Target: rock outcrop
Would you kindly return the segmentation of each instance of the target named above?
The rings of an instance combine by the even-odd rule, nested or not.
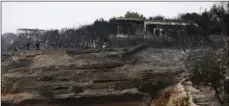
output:
[[[130,53],[131,51],[123,49],[99,52],[55,51],[41,51],[37,52],[33,51],[22,52],[18,52],[7,57],[2,60],[2,101],[5,105],[10,104],[14,106],[49,106],[53,105],[58,106],[69,106],[79,104],[90,106],[106,106],[138,106],[143,104],[146,105],[150,104],[148,96],[154,97],[160,90],[175,84],[179,82],[185,72],[184,59],[185,55],[182,50],[168,49],[155,49],[147,47],[143,49],[135,48],[139,50],[131,50],[135,53]],[[129,53],[129,55],[124,55]]]

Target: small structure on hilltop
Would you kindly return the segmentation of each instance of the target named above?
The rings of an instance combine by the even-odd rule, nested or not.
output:
[[[115,18],[110,21],[110,22],[117,25],[117,33],[118,33],[117,37],[128,37],[126,36],[119,36],[120,34],[129,35],[134,35],[130,37],[139,37],[150,38],[154,36],[162,36],[166,35],[167,36],[171,36],[183,34],[183,35],[186,34],[186,26],[190,25],[190,23],[185,22],[167,21],[162,21],[148,20],[129,18]]]
[[[32,48],[30,47],[34,48],[34,44],[36,44],[33,42],[37,41],[41,42],[41,37],[43,33],[44,35],[45,30],[39,29],[33,29],[23,28],[19,28],[18,30],[17,28],[17,32],[16,30],[18,37],[19,35],[19,45],[18,45],[20,49],[26,49],[24,48],[28,49]]]
[[[21,29],[17,29],[17,35],[21,36],[22,37],[28,38],[29,39],[30,38],[34,40],[40,40],[41,35],[45,32],[45,30],[39,29],[33,29],[23,28],[19,28]]]
[[[111,20],[110,21],[111,24],[116,24],[117,28],[117,36],[115,37],[120,38],[118,37],[123,38],[128,37],[123,35],[134,35],[136,37],[140,37],[144,36],[144,21],[143,19],[127,18],[115,18]]]

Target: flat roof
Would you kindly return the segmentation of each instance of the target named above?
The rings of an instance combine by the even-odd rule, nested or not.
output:
[[[190,23],[182,21],[167,20],[161,20],[163,21],[155,20],[147,20],[136,18],[125,18],[119,17],[121,18],[115,18],[112,20],[110,21],[114,21],[119,22],[120,20],[120,22],[124,21],[129,22],[127,21],[138,22],[144,22],[146,24],[153,24],[168,25],[182,25],[183,26],[190,25]]]
[[[115,18],[112,20],[124,20],[137,21],[146,21],[144,19],[136,18],[130,18],[118,17],[120,18]]]
[[[148,24],[154,24],[167,25],[182,25],[183,26],[190,25],[190,23],[180,22],[172,22],[174,21],[169,22],[157,21],[145,21],[146,26]]]
[[[16,30],[29,31],[44,31],[46,30],[38,29],[34,29],[24,28],[20,28]]]
[[[122,22],[127,23],[139,23],[143,24],[145,20],[144,19],[132,18],[114,18],[109,21],[112,23],[124,23]]]

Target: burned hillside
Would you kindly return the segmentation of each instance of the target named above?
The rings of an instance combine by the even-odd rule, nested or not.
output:
[[[161,16],[150,17],[148,18],[137,12],[128,11],[124,16],[111,18],[110,20],[98,19],[90,24],[82,25],[76,28],[46,29],[19,28],[13,40],[2,39],[5,51],[1,53],[1,100],[3,106],[73,106],[77,105],[82,106],[216,106],[227,105],[229,95],[228,90],[228,78],[229,73],[228,66],[228,44],[229,38],[227,28],[228,14],[222,8],[213,6],[211,10],[200,13],[188,13],[182,14],[177,18],[171,19]]]

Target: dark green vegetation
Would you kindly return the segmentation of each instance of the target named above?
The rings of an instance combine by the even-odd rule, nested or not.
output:
[[[228,81],[229,65],[228,50],[226,50],[219,53],[217,55],[213,55],[208,57],[204,57],[203,61],[197,62],[193,71],[191,71],[191,80],[195,85],[200,86],[208,86],[212,88],[215,92],[217,98],[222,105],[228,106],[229,102],[229,94],[228,90],[229,79]]]

